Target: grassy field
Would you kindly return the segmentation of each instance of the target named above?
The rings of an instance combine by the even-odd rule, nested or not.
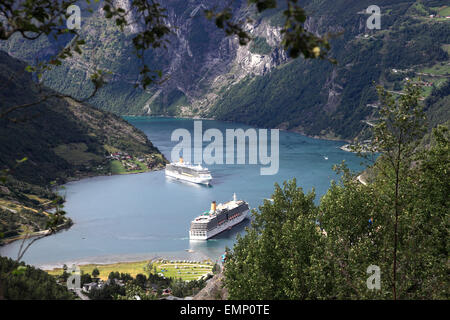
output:
[[[431,67],[427,68],[423,68],[420,72],[425,73],[436,75],[450,75],[450,65],[447,64],[450,62],[446,62],[442,63],[439,63]]]
[[[135,163],[140,167],[143,172],[144,170],[144,172],[148,170],[147,166],[143,163],[136,160],[136,161],[133,162]]]
[[[40,210],[23,205],[25,204],[20,204],[13,200],[4,199],[0,199],[0,245],[9,243],[16,240],[22,239],[27,236],[33,236],[42,234],[46,232],[47,225],[50,214],[46,211]],[[45,200],[33,195],[25,195],[40,202],[43,204]]]
[[[421,75],[416,76],[412,81],[420,81],[418,80],[428,81],[433,83],[435,87],[439,87],[444,83],[450,78],[450,61],[446,61],[444,62],[440,62],[432,66],[423,68],[418,71]],[[423,87],[423,94],[425,98],[430,95],[432,91],[432,87]],[[450,53],[450,45],[443,45],[442,48]],[[424,74],[432,75],[433,76],[422,75]]]
[[[20,212],[21,210],[25,210],[34,213],[39,214],[41,213],[48,216],[49,214],[48,212],[44,211],[40,211],[22,204],[19,204],[12,200],[0,199],[0,207],[11,212],[15,211],[16,212]],[[41,201],[44,202],[45,200],[38,197],[37,196],[27,195],[27,197],[37,199],[41,202]]]
[[[110,162],[111,173],[112,172],[114,174],[123,174],[127,173],[125,169],[121,163],[121,162],[117,160],[114,160]]]
[[[30,194],[26,194],[24,195],[30,199],[38,201],[41,204],[48,203],[49,201],[48,199],[44,199],[39,197],[35,195]]]
[[[156,272],[166,277],[179,278],[183,280],[190,280],[197,279],[211,272],[212,272],[213,263],[209,261],[187,263],[183,262],[177,263],[173,261],[161,260],[152,263],[152,267],[149,271],[148,265],[150,261],[146,260],[147,261],[129,262],[123,262],[111,264],[88,264],[79,266],[82,272],[91,274],[95,267],[100,271],[99,279],[106,280],[111,272],[127,273],[134,277],[138,274],[147,274],[151,271],[153,274],[156,267]],[[52,275],[59,275],[63,272],[62,268],[58,268],[51,270],[45,270]]]
[[[440,15],[446,17],[446,16],[450,16],[450,7],[448,6],[441,8],[439,12]]]
[[[203,276],[211,272],[212,272],[212,264],[198,263],[173,263],[168,262],[164,263],[159,263],[155,266],[159,275],[163,275],[168,278],[170,277],[175,278],[180,278],[184,280],[193,280],[198,279]]]
[[[56,147],[53,150],[58,156],[64,159],[71,164],[76,165],[80,165],[87,164],[91,161],[100,161],[103,159],[102,157],[87,151],[88,147],[85,143],[71,143],[69,144],[63,144]]]
[[[103,280],[107,280],[109,274],[112,272],[129,273],[133,277],[140,273],[146,274],[145,268],[148,264],[149,261],[141,261],[137,262],[125,262],[110,264],[88,264],[79,266],[82,272],[91,274],[95,267],[100,271],[99,277]],[[46,270],[49,274],[54,275],[59,275],[63,272],[62,268],[57,268],[52,270]]]
[[[129,162],[137,163],[136,164],[142,169],[138,170],[127,171],[120,161],[118,160],[114,160],[110,162],[110,167],[112,174],[120,174],[139,173],[144,172],[148,171],[148,170],[145,164],[142,163],[135,160]]]

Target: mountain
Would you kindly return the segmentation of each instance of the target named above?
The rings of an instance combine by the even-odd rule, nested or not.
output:
[[[307,24],[309,28],[322,34],[329,33],[344,32],[332,42],[332,55],[339,63],[335,66],[323,61],[289,60],[269,73],[254,77],[249,76],[239,83],[228,88],[214,104],[208,113],[218,119],[241,121],[259,126],[278,127],[320,137],[351,139],[368,126],[364,121],[373,119],[378,99],[374,84],[381,84],[387,89],[401,92],[407,77],[417,81],[420,75],[424,81],[432,82],[435,87],[442,85],[449,77],[449,65],[448,44],[450,40],[450,21],[430,19],[426,16],[419,16],[412,10],[414,1],[383,1],[379,3],[382,11],[382,30],[367,30],[365,22],[368,16],[360,13],[370,5],[370,1],[350,1],[326,1],[310,2],[306,9],[313,13]],[[440,74],[433,72],[428,75],[426,70],[440,67]],[[450,119],[448,109],[445,118]]]
[[[6,237],[16,237],[24,230],[24,226],[29,225],[35,233],[44,229],[49,217],[47,210],[54,206],[58,196],[50,188],[55,181],[59,184],[74,178],[115,173],[138,172],[163,168],[167,161],[157,148],[153,146],[144,133],[134,127],[117,115],[80,103],[68,98],[54,97],[41,101],[42,96],[54,94],[51,89],[38,87],[32,79],[31,74],[24,71],[26,64],[0,51],[0,115],[11,107],[36,102],[40,102],[35,105],[16,110],[0,118],[0,214],[0,233]],[[117,160],[110,158],[113,152]]]
[[[89,101],[95,106],[122,115],[162,115],[215,118],[221,120],[238,121],[257,126],[286,129],[317,137],[349,140],[360,134],[375,117],[377,98],[375,84],[379,84],[400,94],[407,78],[425,83],[424,99],[434,90],[439,90],[449,78],[450,20],[436,16],[448,9],[446,1],[382,0],[376,4],[381,7],[381,30],[368,30],[366,8],[373,4],[370,0],[311,0],[300,3],[310,15],[305,25],[307,29],[318,34],[340,34],[332,40],[332,57],[338,60],[337,66],[325,61],[306,61],[302,58],[290,59],[280,47],[283,6],[259,14],[243,0],[233,2],[233,12],[237,19],[250,16],[254,21],[246,27],[255,40],[246,46],[239,46],[237,40],[226,36],[202,15],[205,8],[222,7],[224,2],[216,0],[172,0],[162,2],[167,11],[167,21],[176,28],[166,50],[154,50],[145,54],[145,61],[153,70],[162,70],[164,82],[145,91],[134,87],[142,63],[134,54],[131,40],[139,28],[138,24],[120,32],[114,23],[103,18],[99,7],[94,13],[83,16],[81,34],[86,40],[83,54],[74,56],[44,75],[45,84],[57,91],[84,98],[91,89],[89,77],[95,67],[110,70],[109,84]],[[0,48],[31,63],[35,56],[43,58],[67,42],[64,38],[58,44],[44,37],[32,45],[18,36],[5,43],[0,44]],[[443,122],[450,119],[447,109],[429,105],[429,116]],[[126,8],[130,7],[130,1],[124,0],[115,3]]]

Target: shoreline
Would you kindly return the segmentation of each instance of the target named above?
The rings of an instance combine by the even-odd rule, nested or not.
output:
[[[62,268],[65,263],[68,266],[74,265],[78,266],[95,265],[107,266],[117,264],[127,264],[144,262],[157,260],[161,259],[166,260],[173,260],[202,261],[210,260],[211,261],[215,261],[220,258],[214,259],[200,252],[192,251],[193,252],[185,251],[176,251],[172,252],[151,253],[133,254],[125,254],[89,257],[57,262],[29,264],[45,271],[50,271]]]
[[[228,123],[236,123],[241,124],[252,127],[259,128],[252,125],[235,121],[224,120],[220,120],[212,118],[194,117],[185,116],[153,115],[121,115],[121,117],[134,118],[141,118],[144,120],[145,118],[149,119],[156,118],[163,118],[185,120],[201,120],[216,121],[220,121]],[[353,141],[337,137],[332,138],[332,137],[314,135],[310,135],[296,129],[288,129],[276,127],[274,128],[265,127],[261,127],[261,129],[277,129],[281,131],[296,133],[304,136],[310,138],[320,140],[330,141],[345,142],[347,146]],[[138,120],[140,119],[135,119]],[[348,150],[343,150],[346,151]]]
[[[157,168],[153,168],[142,172],[131,172],[112,174],[114,173],[104,174],[99,174],[96,172],[92,172],[77,174],[71,177],[67,177],[64,181],[61,181],[52,188],[56,193],[58,188],[68,183],[80,181],[87,178],[106,177],[117,175],[138,174],[164,170],[163,166]],[[104,264],[121,263],[141,261],[144,259],[140,258],[127,258],[123,255],[111,260],[107,259],[105,260],[100,257],[89,257],[82,259],[74,259],[74,261],[66,261],[66,264],[75,262],[81,265],[86,264]],[[137,118],[141,118],[142,120],[154,118],[186,119],[187,120],[204,120],[211,121],[209,120],[223,121],[221,120],[202,118],[177,117],[171,116],[149,116],[127,115],[121,117]],[[289,130],[281,128],[275,128],[286,132],[290,132],[302,135],[309,138],[320,140],[333,141],[347,142],[349,141],[336,138],[328,138],[320,136],[310,136],[298,130]],[[47,268],[51,266],[54,267],[62,266],[65,262],[50,262],[43,264],[35,264],[40,268],[41,265]],[[0,243],[0,246],[5,246],[23,238],[26,236],[23,236],[12,239],[4,239],[4,243]],[[49,231],[47,230],[42,230],[30,236],[30,239]],[[58,229],[55,234],[62,230],[67,230],[76,223],[73,222],[64,228]],[[347,148],[348,143],[338,148],[344,151],[353,152]],[[224,121],[230,123],[237,123],[234,121]],[[248,124],[241,123],[244,125],[249,126]],[[169,254],[171,257],[173,253]]]
[[[219,120],[212,118],[196,117],[180,116],[160,115],[120,115],[120,117],[125,118],[123,117],[130,118],[166,118],[170,119],[189,120],[209,120],[214,121],[212,120],[221,121],[227,122],[223,120]],[[138,120],[140,119],[135,119]]]
[[[35,237],[42,236],[46,237],[59,232],[60,231],[69,229],[74,223],[73,222],[70,218],[69,219],[68,217],[66,222],[55,227],[56,231],[52,233],[50,229],[46,229],[30,233],[31,234],[24,234],[8,238],[3,239],[0,243],[0,247],[11,244],[12,243],[16,241],[22,240],[26,238],[31,239]]]
[[[347,152],[356,153],[349,148],[351,146],[348,144],[341,146],[340,149]]]
[[[138,174],[160,171],[164,169],[163,167],[159,168],[150,169],[146,171],[138,172],[130,172],[114,174],[111,173],[106,175],[104,174],[96,174],[94,172],[83,174],[76,175],[72,177],[68,177],[63,181],[58,183],[52,187],[51,191],[57,193],[59,187],[63,186],[66,184],[83,180],[84,179],[99,177],[104,177],[125,175]],[[50,233],[49,229],[40,230],[32,233],[27,237],[32,240],[35,237],[43,235],[50,236],[59,232],[63,230],[68,230],[75,224],[68,215],[67,217],[70,220],[65,223],[58,226],[56,232]],[[6,246],[11,244],[16,241],[23,240],[28,235],[19,235],[9,238],[4,238],[0,240],[0,247]]]
[[[296,133],[307,137],[310,138],[318,140],[333,141],[342,142],[347,144],[341,147],[343,147],[349,145],[351,142],[351,140],[341,138],[337,137],[331,138],[333,137],[321,136],[316,135],[314,136],[310,135],[298,130],[294,129],[282,129],[278,128],[279,130],[283,130],[283,131]]]
[[[114,173],[106,174],[95,174],[77,175],[72,177],[68,177],[64,182],[59,183],[54,187],[52,188],[57,188],[71,182],[79,181],[84,179],[98,177],[102,177],[117,176],[126,175],[139,174],[158,171],[165,169],[164,167],[160,167],[162,168],[157,168],[149,169],[145,171],[137,172],[130,172],[118,173],[112,174]]]

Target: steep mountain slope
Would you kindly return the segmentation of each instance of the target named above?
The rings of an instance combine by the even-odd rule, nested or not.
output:
[[[60,184],[72,178],[112,173],[113,166],[109,155],[113,152],[121,152],[131,158],[139,158],[145,167],[142,171],[162,168],[167,161],[147,138],[145,134],[114,114],[74,102],[72,99],[50,98],[35,105],[13,111],[0,119],[0,238],[18,236],[28,225],[35,232],[44,229],[48,220],[48,215],[45,211],[55,205],[56,196],[51,190],[51,182],[56,181]],[[42,97],[28,72],[23,72],[26,64],[9,56],[4,52],[0,52],[0,114],[12,107],[39,101]],[[49,94],[53,92],[45,87],[42,93]],[[25,157],[27,161],[17,162]]]
[[[99,165],[105,164],[105,156],[109,155],[111,148],[137,156],[143,156],[160,155],[158,150],[151,143],[143,133],[116,115],[93,108],[87,105],[82,105],[70,99],[51,98],[35,106],[15,111],[2,119],[0,149],[2,166],[12,167],[17,159],[28,157],[29,162],[22,165],[20,169],[16,172],[15,177],[28,182],[43,184],[56,179],[62,179],[84,172],[89,175]],[[0,52],[0,78],[1,88],[0,92],[1,110],[5,110],[9,107],[40,100],[37,89],[28,72],[22,73],[25,64],[8,56],[6,53]],[[163,164],[162,158],[156,157],[162,161],[154,161],[155,168]],[[72,152],[73,158],[69,157]]]
[[[53,89],[79,97],[85,96],[91,87],[88,76],[96,66],[111,72],[110,83],[90,101],[93,105],[119,114],[200,116],[226,120],[239,121],[263,127],[275,127],[302,132],[308,135],[331,138],[351,139],[360,133],[374,116],[377,97],[374,84],[382,84],[388,89],[401,93],[406,78],[426,81],[425,98],[435,87],[436,91],[448,78],[450,38],[450,19],[429,17],[446,11],[447,0],[420,1],[412,0],[380,0],[377,4],[382,9],[381,30],[368,30],[366,8],[374,3],[369,0],[310,0],[301,2],[311,17],[306,22],[307,29],[319,34],[342,33],[332,41],[332,55],[339,63],[335,66],[326,61],[290,60],[280,47],[282,15],[282,6],[259,15],[242,0],[233,2],[236,19],[251,15],[253,22],[246,27],[254,38],[253,42],[243,47],[234,39],[225,37],[223,31],[216,28],[213,22],[206,20],[202,12],[206,8],[224,6],[223,2],[216,0],[171,0],[162,2],[167,9],[168,22],[175,28],[167,50],[155,50],[146,54],[145,61],[153,69],[163,71],[164,82],[145,91],[135,87],[141,63],[134,54],[131,41],[139,25],[128,28],[124,34],[112,24],[101,17],[101,9],[83,18],[81,32],[87,43],[83,54],[70,59],[44,76],[45,83]],[[32,52],[41,57],[56,50],[56,44],[46,39],[40,39],[40,43],[32,45],[18,37],[0,45],[5,50],[32,63]],[[130,1],[117,1],[122,6],[129,7]]]
[[[45,74],[44,79],[46,85],[58,91],[80,97],[85,97],[91,88],[89,76],[94,68],[100,68],[110,72],[109,85],[102,89],[90,102],[95,106],[121,114],[179,114],[186,107],[191,107],[188,112],[192,114],[193,104],[200,108],[208,98],[208,94],[212,92],[211,87],[221,86],[221,82],[235,83],[248,74],[263,74],[286,59],[285,54],[277,48],[274,53],[264,57],[250,52],[250,48],[241,49],[236,41],[225,37],[223,31],[218,29],[215,24],[204,17],[203,10],[214,6],[223,7],[223,2],[216,0],[212,1],[198,0],[190,1],[173,0],[162,3],[167,9],[168,22],[174,27],[174,34],[170,36],[167,50],[156,50],[146,54],[145,61],[153,70],[162,70],[165,82],[144,92],[141,88],[134,88],[142,63],[135,55],[131,41],[137,28],[127,28],[123,34],[114,23],[103,18],[101,10],[97,9],[92,15],[83,12],[81,35],[87,41],[82,56],[75,55],[60,66]],[[67,38],[56,42],[50,38],[42,37],[36,42],[27,41],[17,35],[6,42],[0,43],[0,48],[12,55],[33,64],[36,57],[40,59],[46,59],[67,43]],[[281,39],[278,29],[267,22],[253,31],[255,36],[263,36],[273,48]],[[247,14],[246,1],[235,1],[235,11],[237,18]],[[129,6],[129,1],[116,1],[120,5]],[[257,51],[261,45],[252,49]]]
[[[333,55],[338,61],[338,66],[333,66],[325,62],[294,60],[277,68],[270,73],[262,76],[249,77],[242,82],[233,86],[222,95],[207,114],[219,119],[241,121],[255,125],[277,127],[298,131],[310,135],[331,138],[335,137],[349,139],[368,126],[364,121],[372,118],[377,102],[375,84],[382,84],[387,89],[400,92],[407,78],[417,81],[419,76],[437,88],[450,76],[444,73],[439,76],[435,74],[421,75],[423,69],[437,65],[448,67],[450,60],[444,46],[450,42],[450,22],[442,19],[437,20],[424,16],[417,16],[411,5],[412,1],[386,1],[380,3],[382,10],[382,29],[371,31],[366,29],[365,22],[368,16],[357,13],[368,7],[371,1],[334,1],[332,6],[325,7],[312,3],[308,8],[314,12],[309,22],[309,27],[322,33],[344,30],[343,35],[332,41]],[[423,95],[430,94],[431,87]]]

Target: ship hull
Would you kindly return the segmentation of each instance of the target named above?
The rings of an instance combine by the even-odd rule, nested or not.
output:
[[[246,210],[239,216],[234,219],[230,220],[228,220],[221,225],[211,230],[206,231],[203,235],[195,235],[191,230],[189,234],[190,236],[190,240],[207,240],[221,233],[222,232],[232,228],[241,222],[247,217],[249,210]]]
[[[169,170],[166,169],[165,172],[166,176],[179,180],[182,180],[198,184],[202,184],[209,185],[211,180],[213,179],[209,178],[203,178],[180,174],[177,172],[176,172]]]

